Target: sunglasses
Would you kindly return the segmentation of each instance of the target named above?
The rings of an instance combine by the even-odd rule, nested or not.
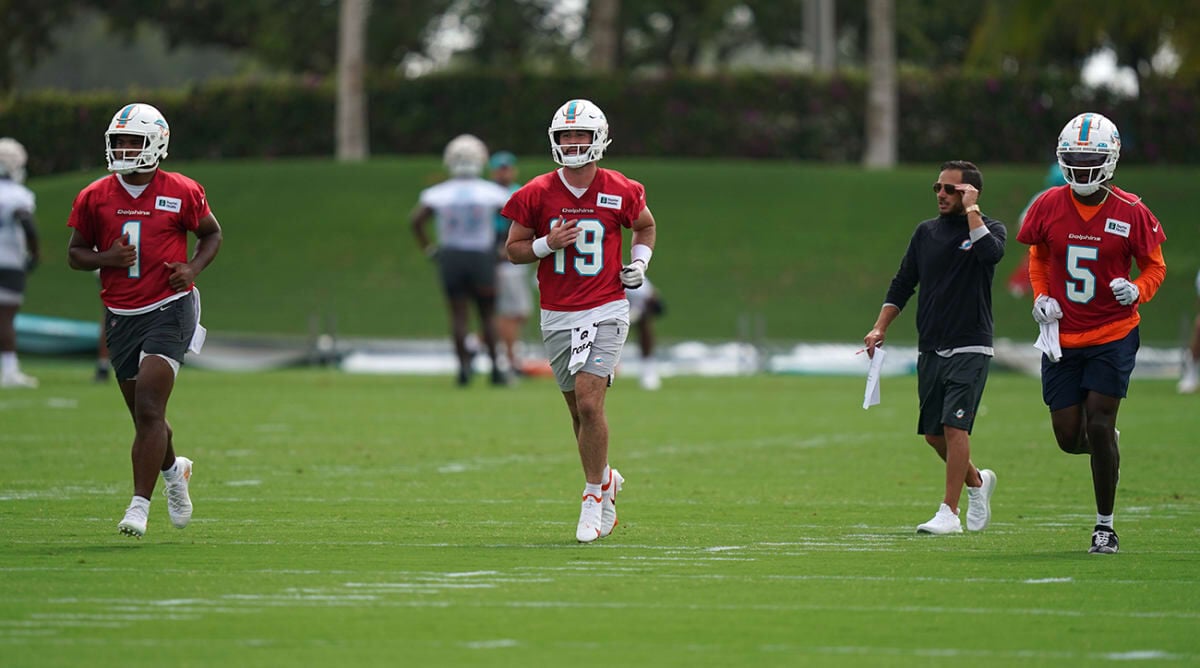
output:
[[[933,190],[936,194],[939,190],[949,195],[956,194],[959,192],[957,188],[958,184],[944,183],[946,184],[938,183],[933,183]]]

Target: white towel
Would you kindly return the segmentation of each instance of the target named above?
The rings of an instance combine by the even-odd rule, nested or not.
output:
[[[870,361],[867,377],[863,405],[863,409],[867,409],[871,406],[880,404],[880,371],[886,355],[885,350],[880,347],[876,347],[873,356]]]
[[[1039,325],[1039,335],[1034,345],[1035,348],[1046,354],[1053,363],[1057,363],[1062,357],[1062,353],[1059,338],[1059,323],[1057,319],[1049,323],[1044,323]]]
[[[201,351],[206,339],[206,328],[200,324],[201,306],[200,291],[193,285],[193,300],[196,317],[196,327],[192,338],[188,347],[188,351],[198,355]]]
[[[568,372],[572,375],[576,374],[588,360],[597,329],[597,325],[593,323],[587,326],[573,328],[571,336],[571,354],[568,364]]]

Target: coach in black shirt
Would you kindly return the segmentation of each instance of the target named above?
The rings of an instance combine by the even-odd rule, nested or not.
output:
[[[937,183],[933,184],[939,216],[921,223],[915,230],[872,330],[863,338],[869,356],[884,342],[886,331],[920,285],[917,304],[919,421],[917,430],[946,463],[945,498],[933,518],[917,527],[918,533],[941,534],[962,533],[958,504],[964,482],[968,489],[967,529],[975,531],[984,529],[990,520],[990,500],[997,478],[991,470],[978,470],[970,461],[969,437],[984,388],[993,351],[993,324],[991,290],[996,265],[1003,256],[1007,230],[1000,221],[983,216],[977,202],[983,187],[982,175],[975,164],[965,161],[950,161],[942,164]]]

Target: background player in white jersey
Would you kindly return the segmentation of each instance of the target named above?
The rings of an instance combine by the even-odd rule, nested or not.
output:
[[[186,527],[193,513],[188,487],[193,467],[191,459],[175,456],[173,432],[166,418],[167,404],[187,351],[199,352],[204,330],[199,325],[199,297],[193,281],[214,259],[222,243],[222,229],[210,209],[202,186],[184,175],[159,169],[160,161],[166,157],[171,132],[164,116],[151,105],[133,102],[115,113],[104,136],[110,175],[85,187],[75,199],[67,225],[73,229],[69,245],[69,265],[76,270],[100,270],[101,298],[107,309],[106,335],[114,373],[136,429],[132,449],[134,495],[117,529],[123,534],[139,538],[146,532],[150,502],[160,471],[164,480],[170,520],[177,529]],[[192,257],[188,258],[188,231],[197,237]]]
[[[513,221],[506,249],[513,262],[538,264],[542,332],[551,366],[572,418],[574,434],[586,480],[576,538],[582,543],[609,535],[617,524],[615,500],[624,478],[608,462],[609,431],[604,409],[605,396],[629,331],[629,306],[624,290],[642,285],[656,237],[655,219],[646,204],[644,186],[616,171],[597,167],[609,142],[607,119],[591,100],[569,100],[554,113],[548,131],[553,159],[563,167],[533,179],[513,195],[501,214]],[[622,267],[623,228],[632,228],[631,263]]]
[[[496,270],[496,303],[495,320],[497,333],[504,347],[509,364],[510,374],[524,375],[521,362],[518,358],[517,347],[526,323],[533,310],[532,293],[528,265],[511,263],[505,247],[511,222],[497,212],[495,220],[498,250],[498,260]],[[499,151],[492,155],[489,161],[492,180],[512,194],[518,190],[516,156],[507,151]]]
[[[0,138],[0,388],[32,388],[37,386],[37,379],[20,372],[16,348],[15,317],[23,301],[27,273],[33,270],[40,258],[38,239],[34,218],[35,195],[23,185],[27,155],[23,146],[13,138]]]
[[[655,391],[662,386],[654,355],[655,347],[655,322],[664,312],[663,300],[656,288],[647,277],[640,287],[626,289],[626,296],[630,304],[630,314],[631,326],[637,330],[641,356],[641,367],[640,384],[643,389]]]
[[[455,351],[459,360],[458,383],[462,387],[469,383],[472,373],[472,355],[467,343],[469,301],[476,303],[485,345],[492,362],[492,385],[505,385],[506,380],[498,365],[493,317],[495,297],[495,215],[509,198],[508,190],[480,176],[489,157],[486,145],[476,137],[465,133],[451,140],[444,150],[444,164],[452,178],[422,191],[411,217],[412,229],[418,243],[429,257],[436,259],[449,308]],[[432,243],[426,229],[428,222],[436,216],[437,242]]]

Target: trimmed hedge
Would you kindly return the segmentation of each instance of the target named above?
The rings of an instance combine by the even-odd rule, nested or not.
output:
[[[852,71],[831,77],[756,75],[646,79],[477,73],[432,76],[414,80],[378,79],[369,83],[371,150],[376,153],[439,153],[449,137],[461,132],[474,132],[494,146],[529,154],[547,149],[546,127],[553,111],[571,96],[594,99],[608,113],[612,135],[622,155],[769,158],[855,162],[862,156],[866,80]],[[900,159],[904,162],[936,162],[957,157],[994,162],[1046,162],[1062,124],[1079,111],[1093,110],[1109,115],[1123,131],[1125,162],[1200,162],[1200,91],[1194,82],[1154,79],[1143,81],[1140,99],[1128,100],[1083,87],[1077,79],[912,72],[900,73]],[[280,157],[333,154],[334,89],[331,81],[220,82],[183,90],[70,94],[42,93],[14,96],[0,104],[0,128],[29,147],[31,175],[98,167],[104,160],[102,134],[110,117],[124,104],[137,99],[158,105],[173,126],[171,153],[192,158]]]

